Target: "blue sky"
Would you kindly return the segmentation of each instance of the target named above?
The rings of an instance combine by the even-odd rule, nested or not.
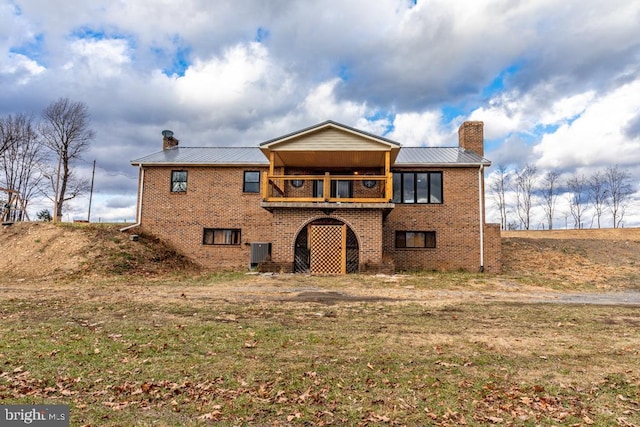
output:
[[[184,146],[252,145],[330,119],[390,138],[404,145],[454,146],[458,124],[467,119],[485,121],[486,155],[494,164],[518,169],[529,162],[543,172],[555,168],[565,177],[617,165],[632,173],[635,195],[624,224],[640,226],[640,20],[640,3],[617,0],[528,1],[492,0],[459,1],[437,0],[410,0],[287,2],[187,0],[161,3],[151,0],[120,2],[93,0],[0,0],[0,115],[39,111],[61,96],[88,103],[97,140],[78,167],[88,177],[94,158],[98,166],[92,215],[94,220],[134,220],[137,172],[128,161],[161,149],[161,130],[171,128]],[[88,200],[78,200],[67,217],[83,217]],[[557,216],[563,217],[566,207],[560,199]]]

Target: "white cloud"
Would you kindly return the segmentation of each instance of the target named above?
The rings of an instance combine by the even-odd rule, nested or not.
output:
[[[449,129],[443,128],[441,124],[442,114],[438,111],[429,111],[420,113],[398,113],[393,121],[394,129],[389,135],[390,138],[401,143],[404,146],[453,146],[457,145],[457,135]]]
[[[223,58],[214,58],[210,60],[197,60],[185,72],[184,77],[177,78],[176,83],[177,92],[184,104],[194,104],[198,107],[211,107],[229,104],[234,104],[244,97],[249,86],[261,79],[268,66],[267,51],[256,44],[249,45],[238,45],[231,48],[225,53]]]
[[[529,128],[531,124],[525,116],[526,105],[522,101],[522,96],[516,91],[499,94],[490,100],[487,105],[474,110],[467,119],[484,121],[487,125],[485,129],[485,138],[492,139],[503,138],[514,132],[519,132]]]
[[[9,53],[7,59],[8,59],[6,63],[0,65],[0,74],[11,75],[15,76],[15,82],[19,85],[25,85],[30,81],[32,77],[42,73],[47,69],[40,65],[35,61],[21,54],[13,53]]]
[[[557,124],[562,123],[578,116],[586,110],[596,94],[594,90],[591,90],[572,96],[557,99],[550,108],[542,111],[542,115],[540,118],[540,123],[547,125]]]
[[[370,133],[376,135],[384,136],[391,139],[391,135],[387,135],[388,130],[392,125],[391,119],[384,117],[379,118],[371,117],[360,117],[354,124],[353,122],[353,127]]]
[[[26,43],[32,42],[35,36],[30,27],[28,19],[18,14],[18,10],[14,4],[4,3],[0,5],[0,52],[4,53],[9,51],[11,47],[19,47]]]
[[[485,148],[485,157],[491,159],[493,165],[506,167],[510,165],[517,166],[523,166],[532,161],[532,148],[519,134],[512,134],[506,138],[494,149],[489,149]],[[485,129],[493,124],[491,122],[487,122],[485,128]]]
[[[184,76],[169,79],[175,91],[177,100],[181,106],[196,116],[201,115],[206,118],[225,119],[233,121],[242,118],[255,121],[290,101],[293,89],[293,79],[288,73],[272,60],[267,49],[258,43],[253,42],[246,44],[238,44],[227,49],[221,57],[214,57],[207,60],[198,59],[185,71]]]
[[[340,83],[340,79],[333,79],[329,81],[321,83],[310,91],[302,103],[301,106],[307,116],[318,122],[331,119],[347,124],[356,122],[359,119],[367,114],[367,108],[366,104],[347,101],[341,101],[336,99],[335,92],[336,86]]]
[[[0,113],[31,111],[37,114],[49,103],[62,95],[88,103],[97,135],[96,146],[89,154],[109,168],[130,172],[129,159],[158,150],[160,129],[173,129],[185,145],[250,145],[329,119],[383,135],[407,145],[455,146],[457,126],[463,118],[485,121],[485,137],[491,142],[486,155],[496,164],[522,164],[538,160],[538,166],[571,168],[638,161],[640,54],[639,2],[620,0],[566,0],[559,6],[556,0],[523,1],[485,0],[471,2],[384,0],[293,2],[183,0],[179,2],[148,0],[124,1],[91,0],[11,0],[0,4],[0,79],[5,90],[0,93]],[[135,180],[111,178],[102,191],[110,194],[135,193]],[[451,107],[460,109],[460,117],[451,118]],[[180,69],[176,75],[166,76],[164,70]],[[634,180],[640,180],[640,169],[634,168]]]
[[[122,75],[124,67],[131,63],[131,59],[128,44],[126,40],[118,39],[79,39],[70,43],[69,47],[73,55],[63,68],[66,72],[73,72],[72,68],[80,68],[77,72],[81,73],[85,72],[90,73],[91,79],[100,78],[107,78]]]
[[[630,120],[637,116],[640,111],[640,79],[592,100],[582,115],[573,122],[563,125],[554,133],[545,135],[539,144],[534,147],[534,154],[539,155],[538,166],[545,168],[563,168],[584,166],[621,165],[632,165],[640,163],[640,140],[630,140],[625,134],[625,127]]]

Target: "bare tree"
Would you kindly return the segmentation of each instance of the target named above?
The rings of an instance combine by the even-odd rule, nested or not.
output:
[[[607,199],[607,204],[612,215],[613,225],[614,228],[618,228],[623,220],[626,208],[627,207],[632,190],[631,186],[628,181],[631,177],[630,173],[621,169],[616,166],[607,168],[604,174],[608,195]]]
[[[601,171],[596,171],[588,180],[588,197],[590,202],[594,209],[598,228],[601,228],[601,217],[606,205],[608,194],[605,177]]]
[[[531,222],[531,217],[532,199],[534,187],[536,180],[537,169],[534,165],[528,164],[521,171],[516,173],[515,180],[516,201],[517,205],[516,208],[518,217],[523,228],[529,231]]]
[[[581,175],[576,172],[574,175],[567,180],[567,186],[570,192],[569,203],[570,213],[574,220],[574,228],[582,228],[582,222],[584,213],[586,208],[587,190],[587,180],[585,176]]]
[[[19,135],[16,134],[15,119],[10,116],[6,116],[8,117],[0,118],[0,156],[4,154],[4,152],[15,144]]]
[[[20,113],[13,116],[8,116],[0,119],[0,130],[3,134],[3,138],[9,134],[8,139],[13,139],[14,143],[9,145],[1,155],[0,161],[4,172],[2,179],[4,186],[19,192],[25,209],[26,209],[32,197],[36,192],[42,176],[39,172],[39,168],[45,161],[45,154],[40,143],[32,115]],[[13,220],[23,220],[18,217]]]
[[[66,98],[61,98],[48,106],[43,113],[43,123],[41,127],[41,134],[43,138],[43,143],[55,154],[57,162],[55,169],[55,174],[51,171],[47,174],[53,190],[54,212],[54,220],[59,220],[62,216],[64,203],[87,191],[88,186],[86,180],[79,179],[75,176],[73,168],[74,162],[80,159],[82,154],[89,146],[95,135],[94,131],[89,128],[90,118],[87,105],[82,102],[73,102]]]
[[[499,164],[496,178],[490,185],[490,190],[500,213],[501,221],[501,229],[506,231],[508,222],[507,213],[506,191],[508,190],[510,183],[510,177],[507,172],[505,167]]]
[[[553,217],[558,194],[558,189],[560,172],[556,170],[551,170],[544,175],[542,185],[540,192],[544,201],[543,209],[544,209],[547,220],[549,230],[553,230]]]

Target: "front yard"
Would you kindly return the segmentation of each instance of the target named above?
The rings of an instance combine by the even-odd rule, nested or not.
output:
[[[391,277],[349,276],[344,277],[274,276],[219,274],[194,278],[178,277],[150,280],[140,278],[80,279],[70,282],[27,281],[5,284],[0,301],[0,403],[50,403],[70,405],[71,425],[114,426],[147,425],[524,425],[640,425],[640,313],[638,307],[540,303],[539,291],[479,275],[426,274]]]

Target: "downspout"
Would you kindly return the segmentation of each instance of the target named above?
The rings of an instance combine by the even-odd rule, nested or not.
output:
[[[137,210],[137,214],[136,223],[132,225],[122,228],[119,231],[123,232],[133,228],[141,225],[142,211],[142,205],[144,186],[144,169],[140,163],[139,175],[140,177],[140,185],[138,205]]]
[[[483,195],[482,182],[484,165],[480,165],[479,170],[478,176],[479,198],[479,215],[480,237],[480,272],[484,272],[484,214]]]

